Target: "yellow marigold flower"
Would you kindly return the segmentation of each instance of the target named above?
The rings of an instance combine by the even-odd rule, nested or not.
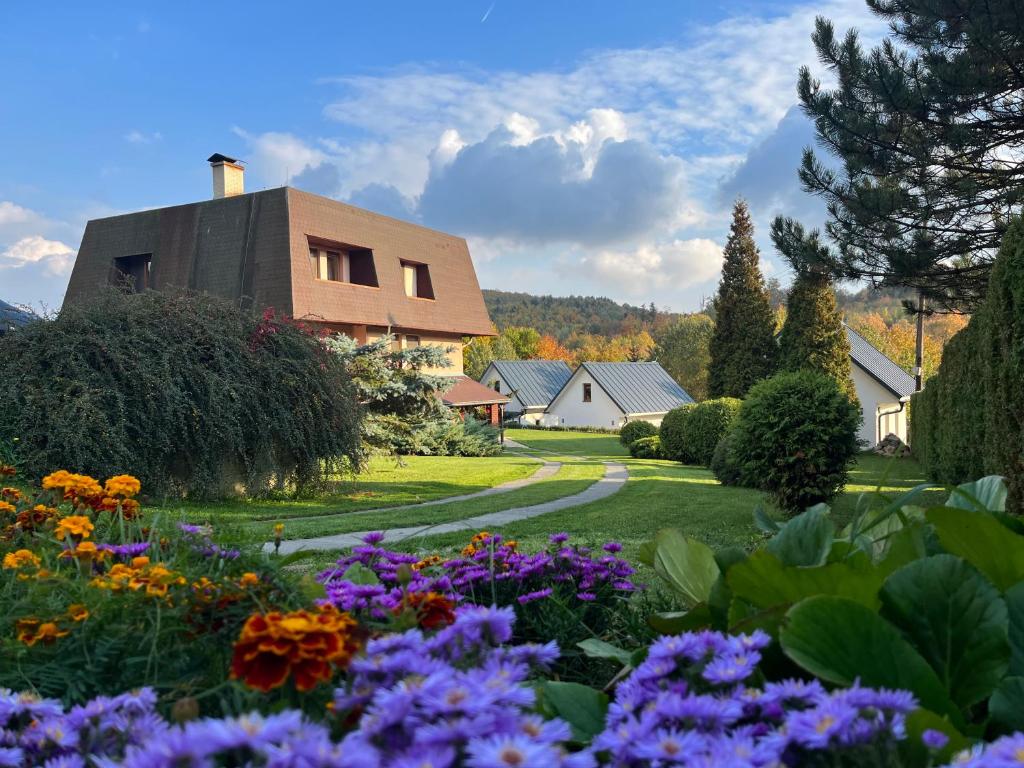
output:
[[[63,489],[68,479],[72,474],[65,470],[59,470],[48,475],[42,479],[42,487],[47,490],[56,489]]]
[[[16,513],[16,507],[12,504],[6,501],[0,500],[0,513]]]
[[[141,484],[139,480],[130,475],[118,475],[108,479],[105,484],[105,493],[109,496],[119,496],[126,499],[131,498],[138,494],[141,488]]]
[[[275,536],[279,538],[282,536],[285,527],[283,523],[278,523],[273,526],[273,531]]]
[[[69,606],[67,610],[68,616],[75,622],[80,622],[85,620],[91,615],[85,605],[76,603]]]
[[[62,552],[60,558],[76,558],[80,560],[90,561],[94,559],[102,560],[110,554],[105,550],[99,550],[95,543],[87,541],[82,541],[73,549],[69,549]]]
[[[58,523],[55,530],[55,534],[58,540],[64,540],[67,536],[83,538],[89,538],[94,526],[88,517],[83,515],[71,515],[61,519]]]
[[[442,558],[438,555],[434,554],[424,558],[411,566],[414,571],[418,571],[431,566],[436,565],[442,562]]]
[[[5,554],[2,563],[2,568],[9,570],[17,570],[28,567],[38,568],[41,564],[41,560],[36,554],[29,550],[25,549],[20,549],[14,552]]]
[[[251,572],[246,572],[239,578],[239,585],[243,587],[249,587],[258,585],[260,582],[259,576],[255,573]]]
[[[131,564],[132,568],[142,568],[150,563],[150,558],[147,556],[137,556],[132,559]]]
[[[44,622],[34,618],[28,618],[16,622],[16,634],[18,640],[28,646],[32,646],[39,642],[51,644],[59,638],[67,636],[70,632],[59,627],[57,623],[52,621]]]

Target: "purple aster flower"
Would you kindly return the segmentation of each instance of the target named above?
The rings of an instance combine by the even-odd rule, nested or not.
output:
[[[569,534],[566,532],[562,532],[558,533],[549,535],[549,541],[553,544],[561,544],[565,542],[569,539]]]
[[[374,545],[383,541],[385,535],[383,531],[377,531],[375,532],[371,532],[365,535],[362,540],[368,545]]]
[[[586,602],[593,602],[597,600],[597,595],[592,592],[578,592],[576,595],[577,599]]]
[[[937,751],[943,749],[949,741],[949,737],[943,732],[933,729],[926,729],[922,735],[922,742],[927,749]]]
[[[560,751],[549,744],[534,741],[522,735],[506,735],[473,740],[468,744],[466,766],[470,768],[544,768],[557,765],[560,761]]]
[[[610,541],[603,545],[603,549],[607,552],[612,553],[617,553],[622,551],[622,545],[618,542]]]
[[[549,587],[543,589],[537,590],[521,595],[515,599],[521,605],[526,605],[532,602],[550,597],[553,593],[553,589]]]

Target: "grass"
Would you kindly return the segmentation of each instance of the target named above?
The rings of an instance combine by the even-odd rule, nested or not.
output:
[[[536,429],[506,429],[506,437],[538,451],[544,451],[564,455],[586,456],[600,460],[617,460],[630,456],[627,448],[620,443],[617,435],[594,433],[551,431]]]

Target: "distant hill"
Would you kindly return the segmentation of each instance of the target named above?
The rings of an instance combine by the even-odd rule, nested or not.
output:
[[[484,298],[491,318],[499,330],[512,326],[528,326],[562,341],[576,334],[592,334],[610,337],[658,325],[673,319],[679,315],[661,311],[652,304],[645,306],[621,304],[604,297],[571,296],[567,297],[539,296],[523,293],[492,290],[483,290]]]

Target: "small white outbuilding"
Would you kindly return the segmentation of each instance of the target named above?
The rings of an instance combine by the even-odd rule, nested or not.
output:
[[[848,341],[850,346],[852,377],[857,396],[862,409],[862,422],[857,437],[872,448],[888,434],[894,434],[906,443],[908,438],[907,405],[915,389],[915,380],[904,370],[849,327],[845,326]]]
[[[580,365],[548,405],[542,423],[547,426],[619,428],[629,421],[644,420],[658,426],[667,412],[677,407],[695,402],[688,393],[656,362],[588,362]]]
[[[522,423],[535,425],[542,422],[547,407],[572,375],[572,370],[566,362],[558,360],[516,360],[512,361],[493,361],[478,381],[486,386],[510,398],[505,408],[506,417],[515,417]]]

